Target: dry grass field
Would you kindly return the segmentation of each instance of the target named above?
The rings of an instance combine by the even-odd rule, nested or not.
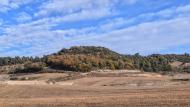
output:
[[[61,73],[41,74],[21,75],[17,75],[17,80],[12,81],[6,80],[7,76],[2,75],[0,79],[0,107],[190,107],[190,87],[189,74],[180,74],[172,76],[164,76],[157,74],[153,73],[131,72],[127,72],[124,71],[120,72],[102,72],[80,73]]]

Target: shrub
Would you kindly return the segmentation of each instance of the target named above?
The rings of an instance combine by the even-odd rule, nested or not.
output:
[[[42,70],[43,70],[43,69],[45,66],[45,64],[41,62],[35,63],[28,62],[26,63],[25,63],[23,68],[18,68],[13,72],[16,73],[31,73],[38,72]]]

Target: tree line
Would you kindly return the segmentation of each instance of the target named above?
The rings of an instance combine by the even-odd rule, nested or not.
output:
[[[190,55],[186,53],[182,55],[172,54],[160,55],[162,54],[154,54],[146,56],[143,56],[137,53],[138,54],[132,55],[122,55],[103,47],[96,47],[90,46],[92,47],[86,46],[82,46],[80,47],[73,47],[69,49],[64,49],[60,51],[59,52],[49,56],[47,60],[47,65],[52,66],[50,67],[57,68],[66,70],[79,71],[88,71],[100,69],[113,69],[111,70],[120,69],[138,69],[144,71],[150,72],[171,71],[176,70],[171,65],[171,63],[175,61],[179,61],[185,63],[186,63],[190,62]],[[189,73],[190,69],[187,68],[183,68],[179,71],[188,71]]]
[[[8,65],[23,64],[27,62],[45,62],[46,58],[46,56],[42,57],[28,57],[22,56],[24,57],[15,56],[17,57],[12,58],[14,57],[0,57],[0,66]]]
[[[80,46],[78,47],[72,47],[69,49],[63,49],[60,51],[56,53],[47,56],[39,57],[17,57],[13,58],[9,57],[1,57],[0,60],[0,66],[9,65],[23,64],[24,67],[22,69],[21,67],[16,69],[17,72],[29,72],[41,70],[45,66],[50,68],[57,69],[72,71],[84,72],[88,72],[93,70],[104,69],[109,69],[113,70],[122,69],[136,69],[149,72],[171,71],[182,71],[189,72],[190,68],[189,67],[177,68],[174,69],[171,65],[171,63],[175,61],[179,61],[185,64],[190,62],[190,55],[186,53],[181,55],[171,54],[162,55],[160,54],[156,54],[145,56],[143,56],[137,53],[138,54],[130,55],[122,55],[120,54],[103,47],[87,46]]]

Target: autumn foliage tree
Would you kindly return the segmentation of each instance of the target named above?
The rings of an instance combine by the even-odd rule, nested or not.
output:
[[[1,66],[10,66],[19,64],[24,65],[24,69],[17,69],[17,73],[18,71],[25,72],[29,72],[27,71],[34,72],[39,71],[45,66],[41,66],[42,63],[46,65],[47,67],[55,69],[66,70],[70,71],[87,72],[94,70],[103,69],[109,69],[113,70],[122,69],[136,69],[149,72],[158,72],[162,71],[166,72],[170,71],[185,72],[190,72],[190,67],[185,63],[190,63],[190,55],[187,53],[179,55],[173,54],[168,54],[164,55],[158,54],[154,54],[146,56],[142,56],[138,53],[137,53],[133,55],[123,55],[113,51],[107,48],[102,47],[90,46],[74,46],[76,47],[72,47],[69,49],[65,49],[65,48],[58,52],[53,54],[41,57],[13,57],[15,58],[7,57],[0,57],[0,68],[4,68]],[[175,68],[171,68],[171,63],[175,62],[176,61],[182,62],[182,65],[186,65]],[[30,64],[26,63],[30,61]],[[37,63],[40,66],[36,66]]]
[[[57,68],[67,70],[76,71],[80,71],[87,72],[92,70],[103,69],[110,69],[114,70],[117,69],[132,69],[134,68],[130,60],[124,56],[110,50],[106,48],[100,47],[89,47],[85,46],[87,47],[73,47],[69,49],[64,49],[59,52],[56,54],[50,55],[47,62],[49,66],[50,66],[53,68]]]

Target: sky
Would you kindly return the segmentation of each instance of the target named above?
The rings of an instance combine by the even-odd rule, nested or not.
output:
[[[147,55],[157,53],[165,54],[170,53],[182,54],[183,53],[190,53],[190,0],[0,0],[0,56],[40,56],[50,54],[58,51],[63,48],[68,48],[72,46],[103,46],[123,54],[130,54],[139,53],[142,55]]]

